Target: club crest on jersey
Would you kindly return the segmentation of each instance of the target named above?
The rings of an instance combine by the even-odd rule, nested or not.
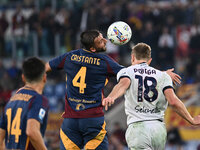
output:
[[[82,104],[80,103],[76,105],[76,110],[84,110],[85,108],[86,107]]]
[[[113,30],[117,36],[117,38],[118,38],[120,42],[125,42],[127,40],[117,28],[118,27],[114,27]]]
[[[44,117],[46,112],[42,107],[39,112],[39,117],[42,121]]]

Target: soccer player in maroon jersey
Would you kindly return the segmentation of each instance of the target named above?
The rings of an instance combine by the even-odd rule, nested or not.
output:
[[[0,150],[3,150],[4,140],[5,138],[5,143],[6,149],[12,149],[33,150],[35,149],[40,150],[47,150],[43,140],[44,133],[46,129],[47,122],[48,106],[48,102],[46,98],[42,94],[42,92],[46,82],[46,78],[45,65],[41,60],[35,57],[32,57],[24,61],[22,69],[22,78],[25,83],[25,86],[21,88],[11,97],[4,110],[0,122]]]

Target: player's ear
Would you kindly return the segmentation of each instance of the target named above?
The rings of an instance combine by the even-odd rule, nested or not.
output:
[[[93,47],[91,47],[90,50],[92,52],[96,52],[96,49]]]
[[[47,79],[47,75],[48,74],[44,73],[43,78],[43,82],[46,83]]]
[[[21,76],[22,78],[22,80],[25,84],[26,82],[26,80],[24,74],[22,74]]]
[[[149,66],[152,60],[152,58],[150,58],[147,63]]]
[[[133,64],[135,60],[135,58],[134,54],[131,54],[131,64]]]

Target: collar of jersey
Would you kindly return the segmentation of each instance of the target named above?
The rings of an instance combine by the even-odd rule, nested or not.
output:
[[[18,93],[21,89],[22,91],[22,89],[36,91],[32,88],[27,86],[24,86],[22,87],[15,92]]]
[[[96,52],[92,52],[88,50],[84,49],[81,50],[91,53],[95,53]]]
[[[24,89],[35,91],[35,89],[33,89],[33,88],[28,86],[25,86],[21,88]]]
[[[143,63],[139,63],[138,65],[149,65],[145,62],[141,62]]]

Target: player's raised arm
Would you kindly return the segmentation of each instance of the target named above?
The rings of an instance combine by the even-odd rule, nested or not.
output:
[[[200,125],[200,115],[197,116],[193,118],[187,110],[185,106],[175,94],[173,90],[174,89],[168,88],[170,89],[166,89],[164,92],[166,98],[169,103],[172,107],[174,111],[178,113],[181,117],[188,121],[190,124],[195,125]]]
[[[109,105],[110,107],[113,103],[114,105],[114,101],[125,93],[125,92],[129,87],[131,83],[129,78],[121,78],[118,84],[114,86],[113,90],[111,92],[108,96],[108,97],[103,99],[102,104],[104,107],[105,105],[105,110],[107,110]]]
[[[28,137],[29,137],[32,144],[36,150],[47,150],[47,149],[43,141],[42,134],[41,136],[40,129],[40,123],[35,119],[29,119],[27,122],[27,126],[26,133]]]
[[[174,68],[170,69],[169,68],[166,72],[171,78],[174,84],[181,84],[181,77],[177,74],[173,72],[174,70]]]
[[[4,142],[6,131],[4,129],[0,128],[0,150],[4,150],[5,148],[5,142]]]

